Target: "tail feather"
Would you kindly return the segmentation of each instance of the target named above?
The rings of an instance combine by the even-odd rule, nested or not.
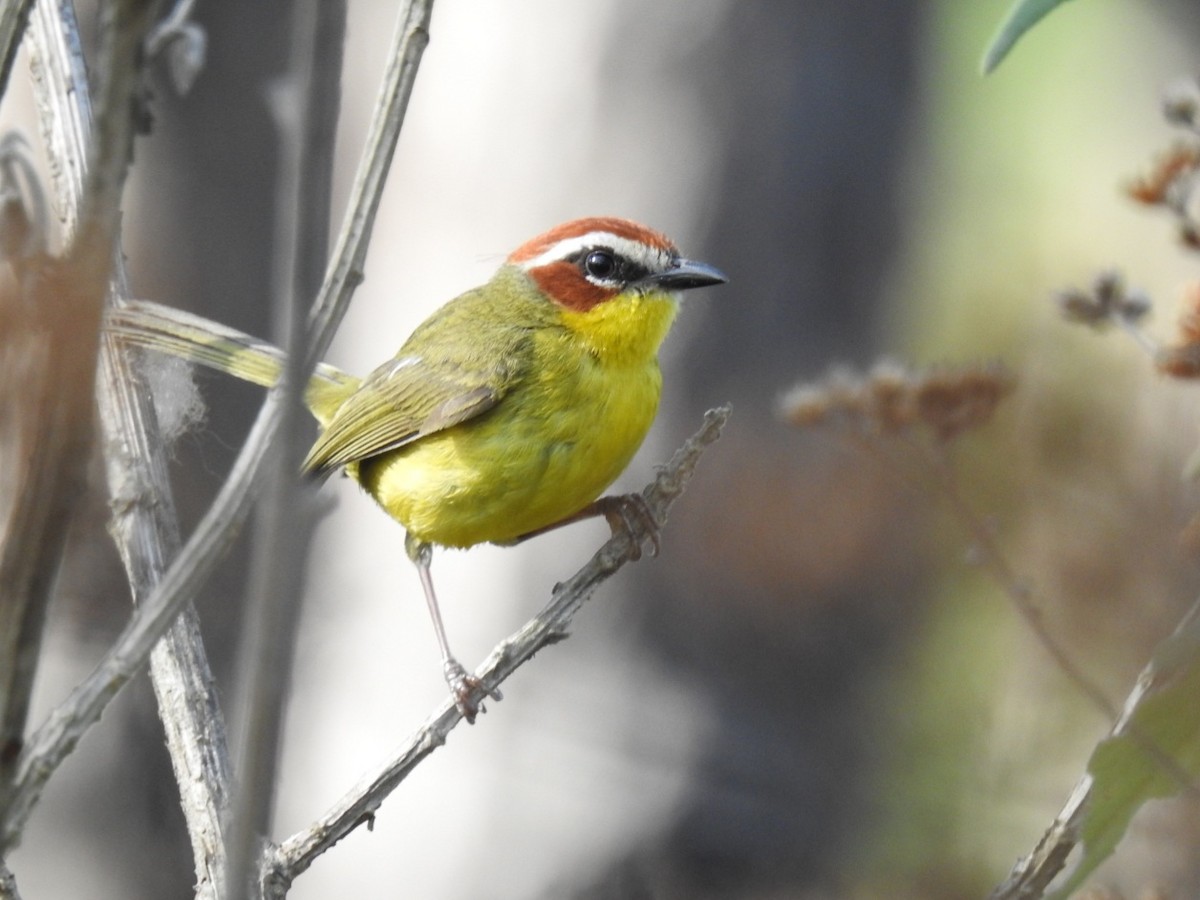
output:
[[[183,359],[264,387],[273,387],[281,377],[287,355],[281,349],[229,327],[177,309],[146,301],[133,301],[106,311],[105,328],[128,343]],[[316,368],[305,390],[306,404],[323,425],[360,383],[360,379],[322,362]]]

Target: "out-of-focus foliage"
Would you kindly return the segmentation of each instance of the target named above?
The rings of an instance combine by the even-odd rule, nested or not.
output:
[[[1200,708],[1195,701],[1200,689],[1200,618],[1195,607],[1180,628],[1158,647],[1150,664],[1142,675],[1125,716],[1113,736],[1097,744],[1087,767],[1092,780],[1091,797],[1081,826],[1084,854],[1065,884],[1052,895],[1053,900],[1066,900],[1117,847],[1134,815],[1147,800],[1177,795],[1200,774]]]
[[[988,74],[995,69],[1019,39],[1040,20],[1067,0],[1017,0],[986,51],[983,63],[983,71]]]

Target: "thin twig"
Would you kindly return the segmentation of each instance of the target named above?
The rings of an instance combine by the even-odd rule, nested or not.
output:
[[[1133,721],[1134,712],[1154,681],[1157,664],[1153,661],[1144,671],[1120,714],[1097,684],[1078,666],[1045,625],[1040,608],[1028,586],[1020,580],[1001,548],[995,534],[964,497],[945,442],[930,443],[906,431],[898,432],[906,447],[916,454],[914,466],[902,466],[911,459],[894,452],[892,443],[881,441],[879,434],[850,430],[845,434],[857,449],[876,456],[888,456],[889,470],[941,497],[972,539],[974,556],[999,585],[1044,649],[1081,694],[1114,723],[1109,735],[1127,736],[1184,792],[1195,798],[1198,793],[1189,773]],[[989,896],[989,900],[1033,900],[1040,897],[1065,866],[1080,837],[1092,795],[1092,776],[1085,772],[1071,793],[1067,803],[1030,854],[1020,860],[1009,875]],[[1199,603],[1176,633],[1200,621]],[[821,408],[821,393],[816,390],[806,412]]]
[[[350,195],[350,211],[339,234],[330,268],[325,277],[325,284],[311,314],[309,349],[313,359],[305,362],[309,368],[324,356],[338,324],[344,316],[354,289],[363,280],[364,264],[370,235],[423,53],[429,41],[429,30],[434,0],[408,0],[400,11],[397,29],[388,52],[383,82],[369,128],[363,157],[360,161]]]
[[[1111,722],[1116,722],[1120,713],[1105,693],[1072,658],[1047,627],[1041,609],[1031,589],[1018,575],[1001,547],[993,529],[971,506],[963,494],[954,468],[943,444],[932,445],[906,434],[901,436],[904,445],[916,454],[920,467],[911,472],[905,471],[897,454],[891,454],[888,469],[917,491],[926,486],[942,498],[970,537],[974,557],[1000,587],[1052,661],[1085,698]],[[1179,784],[1182,790],[1193,792],[1197,789],[1182,768],[1147,739],[1145,748]],[[883,455],[884,447],[878,439],[853,433],[848,436],[853,446],[865,453],[878,457]]]
[[[232,543],[249,510],[255,494],[256,474],[266,454],[276,420],[277,400],[270,395],[231,472],[210,509],[145,602],[137,608],[129,623],[93,672],[76,687],[29,739],[10,804],[0,820],[0,846],[18,836],[49,778],[124,685],[144,666],[154,647],[178,616],[181,607],[196,595]]]
[[[303,94],[298,117],[287,113],[297,105],[277,103],[276,115],[284,149],[277,189],[280,225],[276,234],[275,330],[287,352],[283,371],[279,451],[267,473],[263,498],[258,508],[247,602],[238,655],[240,737],[238,759],[239,784],[230,827],[226,889],[231,900],[239,900],[257,889],[254,874],[261,841],[270,833],[286,699],[290,682],[309,543],[316,520],[315,485],[299,480],[303,457],[313,435],[302,397],[312,369],[304,361],[314,359],[307,349],[307,310],[321,287],[324,265],[328,258],[333,165],[347,11],[345,1],[311,0],[293,5],[289,93]]]
[[[106,458],[112,515],[110,530],[127,571],[135,603],[141,603],[159,581],[181,542],[167,471],[166,457],[149,390],[124,349],[110,335],[102,337],[99,406],[106,439]],[[228,802],[230,772],[224,726],[194,610],[189,603],[155,648],[150,659],[151,676],[192,847],[199,897],[214,896],[224,861],[221,819]],[[71,5],[41,4],[32,30],[37,92],[47,146],[53,150],[64,230],[69,235],[75,231],[91,122],[90,98]],[[112,302],[119,304],[128,299],[129,291],[120,249],[115,254]],[[56,93],[49,78],[69,84],[71,89]]]
[[[50,261],[44,258],[21,260],[13,292],[0,299],[5,322],[5,382],[24,384],[22,395],[12,408],[8,422],[14,446],[8,456],[17,487],[0,553],[0,816],[8,806],[23,745],[30,694],[39,657],[45,613],[66,535],[70,511],[83,477],[82,465],[90,439],[90,411],[79,408],[80,398],[90,398],[93,370],[74,368],[75,362],[95,355],[95,338],[87,330],[87,308],[81,309],[81,322],[72,323],[71,300],[48,288]],[[55,371],[55,354],[64,354],[68,369]],[[65,383],[72,378],[81,378],[81,383]],[[0,831],[0,847],[6,846]]]
[[[1126,734],[1187,794],[1197,797],[1197,789],[1187,771],[1131,720],[1131,712],[1144,689],[1139,678],[1139,685],[1126,703],[1124,713],[1119,713],[1102,689],[1079,667],[1046,626],[1041,610],[1028,586],[1019,579],[1000,547],[993,531],[976,513],[963,496],[953,469],[942,454],[922,445],[925,460],[934,477],[937,489],[958,519],[969,532],[978,559],[1004,591],[1017,611],[1055,665],[1087,700],[1114,723],[1110,735]],[[1008,877],[989,896],[989,900],[1032,900],[1040,897],[1066,864],[1070,854],[1077,844],[1091,799],[1092,777],[1086,772],[1076,785],[1064,807],[1030,854],[1020,860]]]
[[[923,452],[926,463],[933,475],[936,488],[971,538],[973,551],[979,564],[989,572],[1055,664],[1087,699],[1110,721],[1116,721],[1118,711],[1103,690],[1079,667],[1046,626],[1042,612],[1029,587],[1018,576],[1000,547],[993,529],[978,515],[962,495],[954,470],[944,455],[922,444],[917,449]]]
[[[306,829],[265,850],[261,868],[264,896],[276,900],[285,897],[293,880],[320,855],[363,823],[370,823],[385,798],[435,749],[441,746],[462,717],[455,703],[447,698],[389,762],[357,784],[323,816]],[[487,691],[494,690],[541,649],[566,638],[572,618],[597,587],[640,553],[637,542],[624,532],[614,535],[575,576],[554,588],[549,604],[515,633],[500,643],[475,673]],[[682,494],[704,450],[718,439],[731,411],[728,405],[706,412],[702,427],[677,451],[642,493],[657,522],[665,523],[671,504]]]

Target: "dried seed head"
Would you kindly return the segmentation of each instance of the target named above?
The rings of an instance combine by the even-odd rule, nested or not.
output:
[[[1164,204],[1168,202],[1168,193],[1200,167],[1200,147],[1193,143],[1179,142],[1160,155],[1152,164],[1149,172],[1134,179],[1125,185],[1125,193],[1137,202],[1149,205]]]
[[[1185,288],[1183,296],[1183,311],[1179,319],[1177,343],[1164,348],[1157,354],[1156,365],[1159,370],[1168,375],[1178,378],[1200,378],[1200,282],[1192,282]]]
[[[1163,101],[1163,114],[1169,123],[1196,131],[1200,129],[1200,85],[1194,77],[1171,84],[1164,92]]]
[[[947,442],[965,432],[979,427],[990,420],[1001,400],[1014,390],[1016,382],[1014,375],[998,363],[954,370],[936,370],[931,372],[917,385],[916,404],[922,421],[940,441]]]
[[[1067,320],[1098,328],[1116,322],[1128,325],[1137,325],[1152,310],[1152,304],[1148,296],[1140,290],[1127,290],[1119,273],[1111,271],[1101,273],[1096,277],[1090,290],[1070,288],[1058,292],[1053,296],[1062,314]]]
[[[1054,293],[1054,300],[1061,313],[1067,320],[1095,327],[1106,324],[1110,321],[1109,311],[1100,304],[1095,296],[1088,292],[1077,288],[1068,288]]]
[[[878,363],[867,375],[852,374],[843,369],[833,371],[820,382],[797,386],[782,400],[781,411],[786,420],[797,426],[833,425],[862,434],[893,435],[924,427],[937,441],[948,441],[988,420],[1001,400],[1015,388],[1015,379],[1008,370],[997,364],[933,369],[923,373],[915,373],[893,362]]]

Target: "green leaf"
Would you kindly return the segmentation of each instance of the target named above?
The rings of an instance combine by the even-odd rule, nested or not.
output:
[[[1049,896],[1051,900],[1065,900],[1115,849],[1135,813],[1147,800],[1172,796],[1200,776],[1200,618],[1193,611],[1176,632],[1159,646],[1152,661],[1142,676],[1113,735],[1097,744],[1087,767],[1092,780],[1089,800],[1080,830],[1084,851],[1081,860],[1064,885]]]
[[[1023,35],[1047,14],[1067,0],[1017,0],[990,45],[985,55],[982,66],[984,74],[991,73]]]

